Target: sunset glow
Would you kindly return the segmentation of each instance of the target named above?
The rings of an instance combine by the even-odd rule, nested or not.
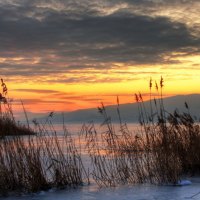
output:
[[[131,103],[135,101],[134,93],[140,92],[144,94],[144,98],[148,100],[149,90],[148,86],[150,77],[155,81],[159,82],[160,77],[164,77],[164,96],[170,96],[182,94],[200,93],[200,22],[199,18],[200,4],[199,0],[191,0],[187,1],[181,0],[140,0],[118,0],[114,1],[102,0],[79,0],[75,1],[67,0],[38,1],[0,0],[0,60],[1,76],[6,83],[9,91],[8,96],[13,99],[13,106],[17,112],[21,110],[20,99],[22,99],[27,110],[36,113],[43,113],[53,111],[70,111],[80,109],[96,107],[103,101],[106,105],[115,104],[118,95],[121,103]],[[153,88],[153,94],[157,97],[157,92]]]

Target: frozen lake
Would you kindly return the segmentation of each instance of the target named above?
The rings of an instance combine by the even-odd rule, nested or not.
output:
[[[193,184],[186,186],[158,186],[146,184],[136,185],[123,185],[115,187],[107,188],[99,188],[97,184],[93,182],[88,186],[88,185],[83,186],[75,189],[70,189],[56,190],[52,189],[48,191],[42,191],[38,193],[31,194],[19,196],[11,196],[0,199],[7,200],[56,200],[54,199],[60,200],[64,200],[68,199],[73,200],[127,200],[131,199],[136,200],[172,200],[193,199],[200,200],[200,178],[188,178]],[[77,133],[80,132],[82,124],[68,124],[67,127],[69,131],[72,135],[76,137]],[[58,131],[58,135],[62,135],[62,126],[58,124],[54,128]],[[129,124],[130,131],[137,131],[138,129],[136,124]],[[88,166],[90,163],[86,161]],[[97,124],[97,129],[99,126]]]

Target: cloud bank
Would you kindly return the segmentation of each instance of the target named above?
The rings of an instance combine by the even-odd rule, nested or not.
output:
[[[0,0],[0,63],[1,73],[3,76],[28,78],[29,77],[49,77],[43,81],[75,83],[73,82],[90,82],[97,81],[92,74],[92,69],[99,73],[104,70],[112,70],[121,68],[114,63],[123,63],[130,66],[140,66],[162,64],[172,64],[182,62],[173,55],[173,53],[190,56],[199,54],[200,48],[200,39],[198,33],[200,29],[200,22],[195,17],[200,9],[200,3],[196,0],[113,0],[96,0],[92,1],[86,0],[45,0],[41,1],[37,0]],[[121,80],[107,77],[103,79],[108,82]],[[87,73],[91,75],[80,76],[81,73]],[[55,73],[59,78],[55,80]],[[99,81],[103,81],[100,77]],[[192,9],[196,11],[191,12]],[[190,19],[190,12],[192,16]]]

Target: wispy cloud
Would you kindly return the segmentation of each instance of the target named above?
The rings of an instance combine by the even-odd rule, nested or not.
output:
[[[54,90],[38,89],[14,89],[13,91],[24,92],[31,93],[35,93],[39,94],[37,93],[46,94],[51,94],[54,93],[52,94],[59,93],[61,92]]]
[[[74,104],[74,102],[63,100],[53,100],[55,99],[51,100],[47,100],[47,99],[45,100],[44,98],[44,100],[36,98],[34,99],[23,99],[23,103],[26,105],[40,104],[40,105],[44,104],[46,105],[50,104],[55,106],[51,108],[53,109],[53,108],[57,106],[54,104]],[[21,100],[19,100],[15,99],[14,104],[17,105],[17,104],[21,105]]]

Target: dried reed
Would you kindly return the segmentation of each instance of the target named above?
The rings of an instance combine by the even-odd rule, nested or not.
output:
[[[123,183],[140,183],[169,184],[175,184],[180,180],[182,175],[189,174],[194,174],[200,171],[200,128],[199,124],[195,123],[189,111],[189,108],[187,102],[185,105],[187,112],[181,114],[177,110],[173,113],[168,113],[165,109],[163,95],[164,80],[161,76],[159,87],[155,81],[155,86],[157,91],[160,95],[160,99],[152,99],[152,78],[149,83],[150,93],[150,109],[146,108],[141,94],[135,94],[135,97],[138,104],[139,119],[141,131],[137,133],[129,131],[127,124],[122,122],[118,96],[117,99],[117,111],[119,118],[120,129],[116,132],[110,117],[109,117],[103,104],[98,109],[104,120],[102,124],[106,131],[99,133],[98,134],[93,123],[84,127],[86,143],[86,147],[91,158],[93,169],[93,177],[100,186],[115,186]]]

